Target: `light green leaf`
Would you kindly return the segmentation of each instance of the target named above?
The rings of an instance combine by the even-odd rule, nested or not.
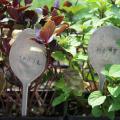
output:
[[[102,74],[106,76],[109,76],[109,72],[110,68],[112,65],[111,64],[107,64],[107,66],[106,64],[104,68],[101,72]]]
[[[101,73],[106,76],[117,78],[119,78],[120,76],[120,64],[116,64],[112,65],[108,64],[109,65],[106,65],[104,69],[103,69]]]
[[[115,3],[115,4],[120,5],[120,0],[116,0]]]
[[[65,7],[63,8],[68,12],[72,12],[74,14],[85,8],[85,6],[81,5],[83,6],[79,5],[76,5],[78,6]]]
[[[78,53],[73,59],[74,61],[78,61],[83,60],[84,61],[88,60],[88,56],[81,53]]]
[[[110,68],[109,72],[109,76],[117,78],[118,77],[120,77],[120,64],[114,64],[116,65],[112,65]]]
[[[95,91],[91,93],[88,99],[89,106],[90,104],[92,107],[93,108],[100,105],[104,103],[106,99],[106,96],[103,96],[101,92],[102,91]]]
[[[113,86],[108,86],[108,90],[113,97],[116,97],[120,95],[120,86],[112,87]]]

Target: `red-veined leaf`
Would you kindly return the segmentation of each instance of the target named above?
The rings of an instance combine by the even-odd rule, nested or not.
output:
[[[55,16],[50,19],[53,21],[54,21],[56,26],[58,25],[63,21],[64,17],[65,16]]]
[[[67,23],[65,23],[61,25],[61,27],[55,30],[55,34],[58,35],[59,35],[66,30],[69,26],[69,24]]]
[[[17,12],[21,12],[25,10],[31,6],[29,5],[27,6],[22,6],[16,9],[19,11]]]
[[[19,0],[13,0],[13,7],[18,7],[19,5]]]
[[[13,7],[9,6],[7,7],[7,11],[11,18],[19,22],[23,19],[23,13],[18,11],[19,10]]]
[[[2,4],[6,4],[4,5],[9,4],[11,3],[6,0],[0,0],[1,5]]]
[[[58,15],[57,10],[58,9],[53,8],[52,12],[51,13],[52,18],[53,17]]]
[[[29,19],[30,20],[32,24],[36,23],[37,19],[38,21],[38,16],[36,12],[33,10],[26,10],[24,13],[24,19]]]
[[[72,6],[72,3],[68,1],[65,1],[64,4],[65,7],[68,7]]]
[[[50,20],[49,19],[41,29],[40,34],[40,38],[46,43],[48,43],[48,41],[54,32],[56,27],[54,21]]]
[[[48,6],[45,5],[43,8],[43,14],[44,16],[48,15],[49,11]]]

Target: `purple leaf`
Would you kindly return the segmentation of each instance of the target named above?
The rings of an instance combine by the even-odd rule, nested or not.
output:
[[[10,45],[7,40],[8,39],[3,39],[2,44],[3,48],[6,54],[7,53],[8,54],[10,50]]]
[[[13,0],[13,7],[18,7],[19,5],[19,0]]]

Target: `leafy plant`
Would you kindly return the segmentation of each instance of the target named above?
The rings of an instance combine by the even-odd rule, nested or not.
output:
[[[120,98],[119,100],[120,94],[120,85],[119,87],[120,75],[119,73],[120,69],[120,65],[118,64],[119,65],[115,64],[117,65],[106,65],[103,71],[101,72],[106,76],[107,82],[107,88],[106,90],[108,91],[103,91],[103,93],[100,92],[102,91],[95,91],[91,93],[88,99],[88,103],[92,106],[93,115],[96,116],[96,114],[94,110],[95,109],[97,110],[99,115],[97,115],[98,117],[105,114],[106,112],[107,114],[105,115],[109,117],[109,118],[113,120],[115,116],[114,117],[115,113],[115,112],[120,110],[120,104],[119,106]],[[111,111],[113,116],[111,118]],[[102,112],[101,113],[99,109],[101,109]],[[94,99],[96,98],[96,100],[92,100]],[[102,95],[103,94],[105,95]]]

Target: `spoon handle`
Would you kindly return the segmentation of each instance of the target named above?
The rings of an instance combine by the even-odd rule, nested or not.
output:
[[[28,84],[23,84],[23,88],[22,101],[22,116],[26,116],[27,114],[27,109],[28,95]]]

